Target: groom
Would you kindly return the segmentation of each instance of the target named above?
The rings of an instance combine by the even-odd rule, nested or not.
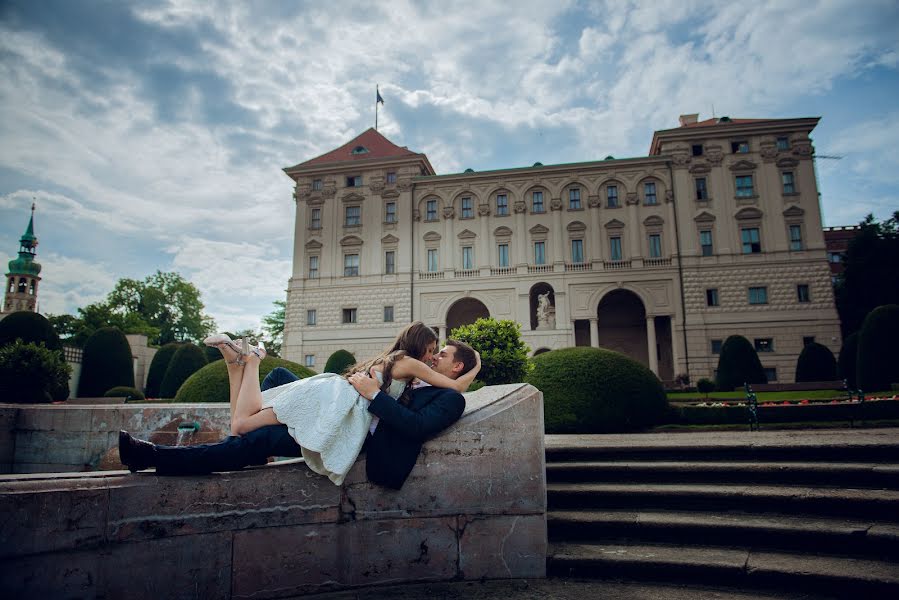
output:
[[[367,475],[370,482],[399,490],[414,466],[424,442],[458,420],[466,407],[464,397],[454,390],[427,386],[414,387],[407,397],[398,401],[381,391],[375,379],[356,373],[349,380],[360,394],[370,401],[368,410],[380,419],[373,434],[369,434],[365,444]],[[230,436],[219,443],[194,446],[161,446],[133,438],[125,431],[120,432],[119,443],[120,461],[133,472],[155,466],[159,474],[192,475],[241,469],[245,466],[265,464],[268,456],[301,456],[301,448],[289,434],[286,425],[269,425],[240,436]],[[475,351],[465,343],[447,339],[447,344],[434,357],[432,369],[454,380],[472,369],[476,363]],[[262,383],[263,390],[299,379],[287,369],[279,368],[272,371]]]

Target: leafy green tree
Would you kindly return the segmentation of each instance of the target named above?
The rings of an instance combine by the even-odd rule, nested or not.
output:
[[[17,338],[25,342],[42,343],[51,350],[61,351],[62,345],[59,336],[49,320],[42,315],[29,311],[17,311],[4,318],[0,323],[0,347],[13,343]]]
[[[146,397],[155,398],[160,397],[160,393],[161,385],[173,356],[181,344],[173,342],[165,345],[158,349],[154,355],[149,367],[145,392]],[[212,348],[218,353],[218,349]]]
[[[872,392],[890,390],[892,383],[899,383],[899,323],[899,304],[891,304],[878,307],[871,311],[865,319],[858,336],[857,381],[858,387],[863,390]]]
[[[61,351],[49,349],[43,343],[23,342],[20,338],[0,348],[0,396],[7,402],[42,403],[67,399],[69,390],[68,384],[71,368],[66,362]]]
[[[876,307],[889,304],[899,304],[899,210],[890,218],[880,223],[870,214],[860,224],[860,230],[851,241],[843,259],[844,271],[838,280],[835,292],[837,307],[841,320],[843,336],[847,337],[860,329],[866,316]]]
[[[262,322],[262,327],[266,337],[265,338],[266,349],[274,356],[279,356],[282,348],[285,323],[286,301],[281,300],[277,300],[272,303],[276,306],[274,311],[263,317]]]
[[[88,339],[84,346],[78,392],[78,397],[100,397],[109,389],[118,386],[134,387],[133,359],[131,349],[125,336],[120,330],[114,327],[106,327],[98,330]]]
[[[188,343],[180,345],[172,357],[160,387],[160,396],[164,398],[174,398],[182,384],[194,373],[204,367],[207,363],[205,352],[195,344]]]
[[[489,385],[523,382],[529,370],[527,354],[529,349],[521,339],[519,323],[509,320],[497,320],[493,318],[480,318],[475,323],[458,327],[452,330],[448,337],[467,343],[480,353],[482,366],[477,379]]]
[[[727,338],[722,346],[718,364],[718,372],[716,380],[716,385],[720,391],[732,391],[746,383],[766,383],[767,379],[757,353],[751,344],[744,336],[732,335]]]

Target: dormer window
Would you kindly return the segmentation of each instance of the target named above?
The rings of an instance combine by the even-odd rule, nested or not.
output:
[[[370,151],[365,147],[361,145],[354,147],[351,154],[355,155],[359,155],[368,153]]]
[[[362,176],[348,176],[346,179],[346,187],[362,187]]]
[[[322,179],[314,179],[312,182],[312,190],[315,191],[322,191],[323,187],[323,183]]]

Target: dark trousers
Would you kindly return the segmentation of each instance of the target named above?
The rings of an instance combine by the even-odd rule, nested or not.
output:
[[[297,457],[301,455],[300,447],[289,434],[286,425],[272,425],[261,428],[240,436],[230,436],[219,443],[190,446],[155,446],[155,464],[158,473],[176,475],[201,474],[219,471],[237,470],[249,465],[264,465],[269,456],[280,456]],[[264,390],[294,381],[299,378],[286,369],[279,367],[268,373],[260,388]]]

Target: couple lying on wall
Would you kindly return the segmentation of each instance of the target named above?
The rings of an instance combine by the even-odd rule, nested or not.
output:
[[[119,432],[120,461],[133,472],[154,466],[159,474],[185,475],[235,470],[251,465],[265,464],[269,456],[302,457],[310,468],[339,486],[365,446],[367,478],[374,483],[399,490],[414,466],[425,441],[460,419],[465,407],[464,393],[480,370],[480,355],[465,343],[451,340],[437,352],[437,337],[433,330],[416,320],[401,331],[392,346],[373,359],[350,368],[346,375],[325,373],[301,379],[280,366],[269,373],[259,388],[259,365],[265,354],[264,348],[234,342],[224,335],[213,335],[204,342],[220,349],[228,366],[231,436],[219,443],[184,447],[156,445]]]

